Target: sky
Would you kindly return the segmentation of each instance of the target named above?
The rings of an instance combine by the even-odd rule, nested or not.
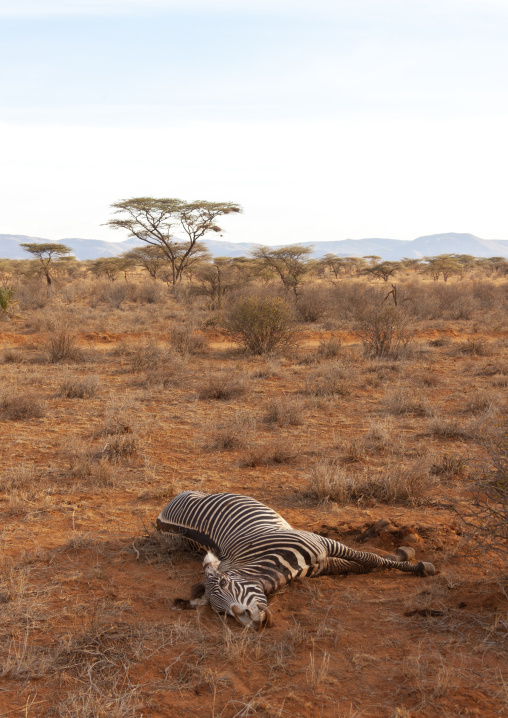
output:
[[[224,218],[224,240],[273,244],[373,237],[408,239],[440,232],[468,232],[484,238],[508,239],[507,185],[508,143],[508,0],[102,0],[0,0],[0,234],[21,234],[52,239],[79,237],[119,241],[127,236],[104,225],[113,215],[110,204],[134,196],[174,197],[186,200],[232,201],[241,204],[245,213]]]

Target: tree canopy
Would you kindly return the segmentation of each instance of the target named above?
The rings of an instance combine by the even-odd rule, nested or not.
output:
[[[135,237],[149,245],[160,248],[171,267],[171,277],[173,285],[179,280],[195,254],[206,254],[206,247],[199,242],[209,233],[222,233],[222,229],[217,223],[218,218],[224,215],[243,212],[239,204],[228,202],[217,202],[201,201],[187,202],[174,198],[135,197],[114,203],[111,207],[122,217],[109,220],[106,224],[115,229],[123,229],[128,231],[130,237]],[[184,241],[179,240],[174,233],[180,231],[187,235]]]
[[[23,249],[34,256],[40,263],[48,285],[52,285],[52,279],[50,271],[50,266],[54,258],[65,258],[72,254],[72,249],[64,245],[57,243],[20,243]]]

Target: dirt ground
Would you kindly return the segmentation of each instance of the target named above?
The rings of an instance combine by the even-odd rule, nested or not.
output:
[[[413,357],[395,362],[364,358],[359,340],[352,332],[313,327],[301,333],[297,345],[278,357],[248,357],[215,328],[195,331],[196,347],[175,347],[169,329],[175,309],[133,308],[129,326],[122,327],[117,309],[96,328],[89,316],[75,319],[79,331],[67,355],[51,364],[47,358],[51,333],[24,316],[0,324],[3,358],[0,387],[4,399],[1,430],[0,716],[123,716],[230,718],[244,716],[402,718],[508,715],[507,665],[508,605],[493,557],[474,558],[458,512],[470,502],[469,479],[486,463],[485,433],[505,406],[508,381],[508,333],[503,329],[486,331],[471,322],[439,322],[418,327]],[[414,546],[417,559],[435,563],[436,576],[422,578],[391,571],[344,577],[325,577],[294,583],[270,599],[276,625],[255,634],[203,607],[195,611],[173,610],[173,599],[186,596],[202,575],[201,560],[155,533],[152,523],[159,512],[179,491],[196,488],[208,492],[229,491],[251,495],[276,510],[295,527],[321,533],[356,548],[390,554],[399,545]],[[324,499],[315,482],[327,472],[338,472],[346,482],[343,501]],[[231,392],[224,398],[214,398],[209,386],[214,378]],[[458,351],[470,339],[483,351]],[[367,531],[382,518],[388,520],[379,533]]]

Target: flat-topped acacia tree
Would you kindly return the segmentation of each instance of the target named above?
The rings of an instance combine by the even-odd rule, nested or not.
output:
[[[52,279],[50,271],[50,267],[55,257],[60,258],[68,257],[68,255],[72,254],[72,249],[64,245],[57,243],[21,243],[21,247],[26,251],[34,256],[40,263],[48,285],[52,285]]]
[[[217,224],[217,219],[224,215],[243,212],[239,204],[228,202],[217,202],[201,201],[187,202],[174,198],[135,197],[114,203],[111,207],[122,217],[109,220],[106,224],[114,228],[127,230],[130,237],[134,237],[154,247],[159,247],[171,265],[173,285],[180,280],[193,255],[206,252],[206,248],[199,241],[211,232],[218,233],[224,231]],[[183,232],[187,238],[184,242],[174,237],[175,232]]]

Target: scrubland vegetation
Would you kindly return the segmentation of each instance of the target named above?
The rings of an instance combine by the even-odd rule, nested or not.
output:
[[[506,548],[508,509],[508,450],[506,406],[508,379],[508,284],[506,260],[451,257],[397,263],[329,257],[313,262],[306,253],[296,256],[266,250],[249,259],[195,257],[178,279],[156,252],[84,263],[63,257],[50,264],[51,284],[38,260],[0,261],[0,420],[1,432],[0,715],[128,718],[132,716],[240,716],[429,718],[435,716],[499,716],[508,713],[507,675],[508,608]],[[343,578],[326,577],[294,584],[271,600],[276,626],[254,635],[209,610],[172,611],[174,597],[186,597],[201,575],[200,559],[154,531],[152,520],[176,493],[189,488],[250,494],[279,511],[294,527],[318,532],[357,548],[392,553],[398,545],[414,546],[419,560],[432,561],[439,572],[425,580],[389,572]]]

